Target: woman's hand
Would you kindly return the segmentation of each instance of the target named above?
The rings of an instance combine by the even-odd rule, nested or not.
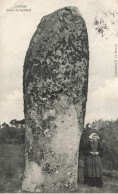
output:
[[[90,152],[90,154],[94,155],[98,155],[100,153],[98,152]]]
[[[98,155],[99,153],[100,152],[95,152],[95,155]]]

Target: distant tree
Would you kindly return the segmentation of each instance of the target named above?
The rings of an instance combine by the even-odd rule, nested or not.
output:
[[[14,119],[10,121],[11,126],[12,126],[16,127],[21,126],[25,124],[25,119],[19,120]]]
[[[3,122],[1,126],[3,127],[1,128],[9,127],[9,125],[8,124],[4,122],[4,124]]]
[[[24,125],[25,123],[25,119],[23,119],[19,121],[19,125],[20,124]]]
[[[14,119],[10,121],[10,124],[15,126],[16,122],[16,119]]]

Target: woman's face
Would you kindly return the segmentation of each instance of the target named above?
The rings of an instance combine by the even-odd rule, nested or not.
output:
[[[95,141],[97,141],[97,135],[93,135],[93,136],[92,140]]]

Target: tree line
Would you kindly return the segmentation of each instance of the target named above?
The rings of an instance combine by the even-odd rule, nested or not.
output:
[[[24,119],[20,120],[18,120],[14,119],[10,121],[9,124],[5,123],[5,122],[0,125],[0,144],[24,144],[25,140],[25,121]]]
[[[91,124],[91,131],[89,131],[85,128],[82,133],[82,135],[80,143],[80,158],[82,158],[82,147],[85,141],[87,141],[87,134],[91,133],[92,132],[97,132],[100,138],[101,144],[103,148],[103,159],[102,157],[103,162],[103,166],[108,169],[112,170],[113,169],[118,169],[118,119],[114,121],[113,120],[109,121],[110,120],[104,120],[100,119],[95,121]],[[15,119],[12,119],[9,124],[3,123],[0,128],[0,143],[5,144],[24,144],[25,142],[25,121],[24,119],[19,121]]]

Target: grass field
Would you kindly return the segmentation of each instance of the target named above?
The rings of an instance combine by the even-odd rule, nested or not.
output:
[[[24,145],[19,145],[5,144],[1,144],[0,147],[0,192],[18,192],[19,189],[21,189],[21,185],[22,181],[24,168],[25,164],[24,151]]]
[[[25,163],[24,154],[24,145],[17,145],[5,144],[1,144],[0,147],[0,193],[9,192],[21,192],[21,186],[23,175]],[[83,182],[83,170],[82,166],[80,166],[79,171],[79,181],[78,188],[76,192],[79,193],[118,193],[118,176],[117,172],[113,172],[113,173],[106,170],[104,174],[106,175],[103,177],[104,185],[102,188],[90,187],[84,185]]]
[[[80,163],[83,161],[79,161],[80,165],[78,172],[79,170],[79,179],[78,183],[79,181],[77,192],[80,193],[118,193],[118,171],[109,171],[108,169],[104,169],[103,174],[103,185],[104,183],[103,187],[99,188],[93,187],[88,186],[83,184],[84,179],[83,175],[84,173],[83,164]]]

